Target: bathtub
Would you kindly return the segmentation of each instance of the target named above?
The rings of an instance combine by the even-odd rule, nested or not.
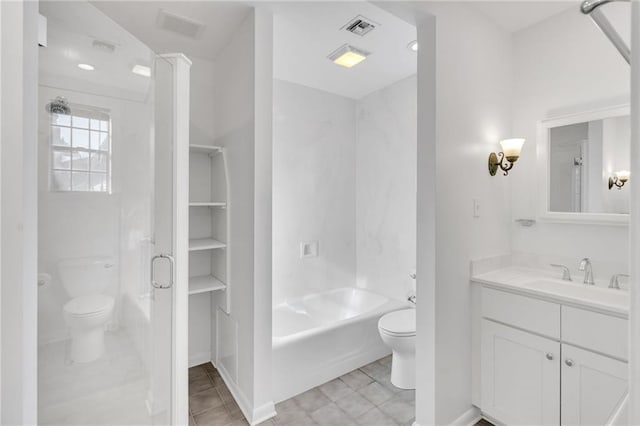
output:
[[[408,307],[408,303],[404,303],[363,289],[346,287],[309,295],[296,299],[288,300],[273,307],[273,378],[274,400],[279,402],[338,377],[359,367],[390,354],[390,349],[385,346],[378,333],[377,324],[380,317],[388,312]]]

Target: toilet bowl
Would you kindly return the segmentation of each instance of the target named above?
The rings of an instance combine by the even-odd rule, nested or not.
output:
[[[114,308],[114,298],[104,293],[112,282],[114,265],[110,258],[81,258],[63,260],[58,265],[61,280],[64,287],[71,299],[63,306],[63,314],[65,321],[69,328],[71,337],[70,360],[77,363],[85,363],[93,361],[101,357],[105,350],[104,339],[105,324],[111,319]]]
[[[416,334],[416,322],[415,309],[405,309],[389,313],[380,318],[378,325],[378,329],[381,337],[384,343],[392,349],[392,362],[391,381],[394,386],[403,389],[415,389],[415,356]]]
[[[70,328],[71,338],[71,344],[70,357],[73,362],[84,363],[93,361],[99,358],[104,352],[104,327],[106,322],[110,319],[114,306],[114,301],[112,297],[104,295],[90,295],[75,298],[66,303],[63,308],[65,321]]]

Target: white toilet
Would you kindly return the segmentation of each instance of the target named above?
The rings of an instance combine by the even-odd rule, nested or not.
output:
[[[104,330],[106,322],[111,318],[114,306],[114,299],[107,295],[103,294],[112,282],[115,267],[111,258],[103,257],[99,258],[86,258],[66,259],[59,262],[58,269],[62,283],[71,300],[64,305],[63,312],[65,320],[70,329],[71,335],[71,346],[70,357],[73,362],[86,363],[98,359],[104,352]]]
[[[394,386],[403,389],[415,389],[415,371],[416,321],[415,309],[411,308],[392,312],[381,317],[378,323],[378,329],[383,342],[392,349],[392,362],[391,381]]]

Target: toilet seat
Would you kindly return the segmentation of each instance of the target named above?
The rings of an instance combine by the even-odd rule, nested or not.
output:
[[[378,326],[381,331],[391,336],[404,337],[416,336],[416,322],[415,309],[402,309],[404,310],[395,311],[384,315],[379,321]]]
[[[114,302],[112,297],[99,294],[101,295],[90,295],[77,297],[71,300],[64,305],[64,312],[74,317],[86,317],[101,314],[109,311],[113,308]]]

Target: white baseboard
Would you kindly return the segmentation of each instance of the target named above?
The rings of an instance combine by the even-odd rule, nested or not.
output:
[[[478,421],[482,419],[481,411],[476,407],[472,406],[465,412],[455,420],[451,424],[451,426],[471,426],[475,425]]]
[[[216,367],[219,373],[250,425],[256,425],[270,418],[275,417],[276,413],[273,401],[254,408],[245,395],[237,385],[231,378],[223,363],[219,363]]]
[[[452,422],[451,421],[450,426],[471,426],[475,425],[478,421],[482,419],[482,416],[480,411],[477,407],[473,406]],[[416,420],[413,424],[413,426],[420,426],[420,422],[419,424]]]
[[[188,364],[189,368],[205,363],[211,362],[211,352],[204,352],[202,353],[194,354],[190,354],[189,357]]]

